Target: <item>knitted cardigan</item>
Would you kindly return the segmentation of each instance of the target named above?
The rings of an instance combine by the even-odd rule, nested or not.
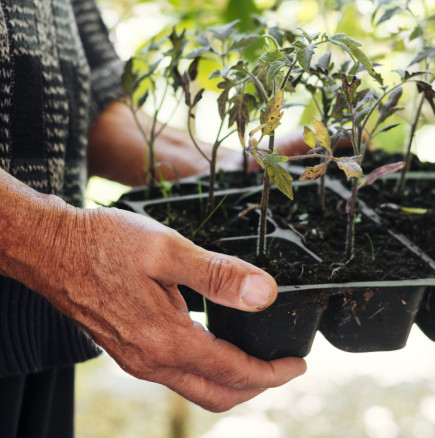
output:
[[[86,147],[88,130],[91,122],[119,92],[122,65],[108,39],[106,30],[93,0],[0,0],[0,166],[12,175],[40,192],[56,194],[75,206],[82,206],[86,176]],[[56,310],[42,297],[12,279],[0,277],[0,377],[36,372],[55,366],[70,365],[96,356],[100,351],[75,323]]]

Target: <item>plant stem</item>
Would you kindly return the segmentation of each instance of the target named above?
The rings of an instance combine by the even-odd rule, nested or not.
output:
[[[256,76],[246,70],[241,70],[245,73],[252,78],[260,93],[263,99],[266,104],[268,103],[268,98],[265,90],[263,86]]]
[[[417,108],[413,122],[411,128],[410,136],[408,144],[406,151],[405,159],[405,163],[406,163],[401,172],[401,176],[398,182],[396,189],[396,193],[401,194],[399,193],[403,193],[406,176],[407,171],[409,170],[411,159],[411,149],[418,123],[424,102],[425,98],[424,94],[423,94]]]
[[[263,187],[260,210],[260,218],[258,232],[257,253],[257,257],[261,260],[266,258],[266,239],[267,217],[268,205],[270,186],[270,178],[267,171],[265,167],[264,172]],[[269,150],[272,154],[274,147],[274,133],[269,138]]]
[[[214,143],[212,148],[211,159],[209,160],[210,166],[209,187],[207,203],[206,212],[207,215],[210,214],[213,209],[214,205],[214,197],[216,174],[216,170],[217,154],[219,147],[221,144],[222,140],[219,139],[223,126],[225,118],[221,120],[221,121],[217,135]]]
[[[354,253],[354,242],[355,216],[356,204],[358,188],[358,178],[353,176],[352,181],[352,192],[351,199],[349,207],[348,220],[346,242],[346,246],[345,255],[347,262],[353,257]]]
[[[293,69],[296,64],[297,61],[294,61],[287,71],[286,75],[283,80],[281,85],[280,90],[284,90],[285,87],[290,77],[290,75]]]
[[[152,142],[153,141],[152,136],[148,137],[142,125],[137,116],[137,111],[131,103],[130,107],[133,117],[138,128],[145,142],[146,146],[148,146],[148,161],[146,158],[146,148],[144,154],[144,167],[145,177],[148,172],[150,176],[150,182],[149,184],[151,192],[154,187],[154,177],[153,173],[154,163],[154,150]],[[146,183],[146,177],[144,182]]]
[[[206,159],[210,164],[212,160],[205,155],[201,148],[198,144],[193,133],[191,125],[191,120],[193,117],[192,108],[193,107],[189,106],[188,115],[187,127],[189,136],[193,144],[198,151],[203,157],[205,159]]]

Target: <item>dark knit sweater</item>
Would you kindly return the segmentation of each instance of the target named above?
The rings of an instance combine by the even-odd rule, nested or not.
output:
[[[40,192],[56,194],[75,206],[82,206],[86,176],[86,147],[88,130],[91,122],[118,93],[122,66],[108,39],[106,30],[93,0],[0,0],[0,166],[12,175]],[[44,298],[11,279],[0,277],[0,377],[39,371],[54,366],[68,365],[96,356],[99,350],[77,325],[54,309]]]

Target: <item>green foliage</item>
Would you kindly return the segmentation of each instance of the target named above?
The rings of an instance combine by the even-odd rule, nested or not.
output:
[[[372,139],[397,129],[402,112],[409,111],[409,105],[403,105],[404,98],[412,93],[435,113],[434,68],[435,48],[429,31],[435,27],[432,15],[417,16],[411,8],[412,1],[380,0],[375,3],[368,20],[355,19],[355,14],[361,14],[354,2],[327,0],[320,2],[323,6],[339,10],[345,23],[332,32],[320,30],[312,32],[299,27],[280,28],[263,15],[255,0],[227,0],[222,8],[220,2],[213,19],[208,22],[201,21],[197,31],[172,30],[165,36],[153,39],[143,46],[132,59],[127,62],[123,78],[123,88],[136,106],[141,106],[152,97],[155,102],[157,82],[163,80],[180,101],[182,93],[187,109],[187,126],[193,142],[210,164],[210,184],[208,214],[213,211],[213,190],[218,148],[226,137],[236,133],[244,152],[252,155],[265,172],[265,194],[269,178],[288,197],[292,200],[291,176],[283,163],[289,159],[274,153],[274,138],[286,115],[296,103],[293,95],[304,96],[306,108],[302,117],[315,128],[304,127],[304,139],[311,150],[309,154],[290,159],[321,158],[320,164],[307,167],[301,179],[319,179],[326,173],[329,163],[335,162],[349,180],[356,181],[362,174],[361,163]],[[195,116],[194,111],[202,98],[204,90],[217,90],[216,105],[220,120],[210,157],[202,151],[191,126]],[[390,74],[373,61],[377,46],[370,34],[384,28],[387,24],[404,18],[413,24],[407,26],[397,26],[398,31],[390,37],[381,39],[383,45],[401,49],[406,55],[404,64],[393,65],[395,74]],[[349,157],[335,157],[333,148],[341,138],[351,139],[354,154]],[[192,17],[200,11],[188,11],[182,2],[170,2]],[[215,69],[207,71],[208,81],[204,80],[204,70],[212,65]],[[388,57],[377,53],[378,59],[388,62]],[[262,145],[264,137],[268,137],[268,148]],[[266,214],[268,205],[262,205],[262,215]],[[210,8],[211,2],[204,1],[204,9]],[[160,106],[157,102],[154,117],[158,115]],[[408,43],[418,50],[407,50]],[[415,127],[421,118],[415,117]],[[248,146],[245,138],[248,129]],[[280,1],[274,6],[279,9]]]
[[[280,156],[276,154],[268,154],[263,157],[263,164],[267,170],[269,176],[271,181],[275,184],[280,191],[290,199],[293,200],[292,178],[286,169],[282,167],[280,163],[288,161],[289,157],[284,156]]]

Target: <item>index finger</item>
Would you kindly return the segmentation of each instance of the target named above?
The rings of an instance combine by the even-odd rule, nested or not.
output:
[[[187,372],[196,374],[222,385],[237,389],[262,389],[280,386],[285,383],[302,374],[306,371],[306,362],[301,358],[290,357],[268,361],[261,360],[248,355],[230,343],[217,338],[198,323],[193,323],[188,331],[188,335],[179,340],[176,356],[177,366]]]

